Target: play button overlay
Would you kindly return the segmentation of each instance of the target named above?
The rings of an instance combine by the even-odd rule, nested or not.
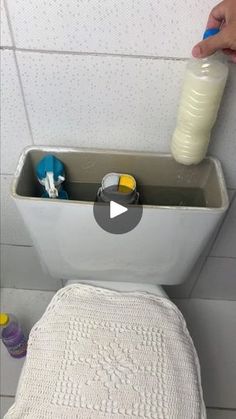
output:
[[[123,205],[117,203],[113,201],[111,201],[110,204],[110,217],[111,219],[121,215],[122,214],[128,211],[128,208],[123,206]]]
[[[133,230],[139,223],[142,217],[143,210],[142,205],[132,204],[125,204],[118,202],[113,199],[109,202],[95,202],[93,209],[95,219],[98,225],[104,230],[112,234],[124,234],[129,232]]]

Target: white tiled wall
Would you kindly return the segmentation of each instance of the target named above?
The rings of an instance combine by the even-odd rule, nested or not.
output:
[[[234,198],[231,204],[230,210],[227,215],[219,235],[213,247],[211,252],[211,256],[225,257],[229,257],[236,258],[236,193],[234,193]],[[236,160],[235,163],[236,165]]]
[[[2,50],[1,53],[1,163],[1,173],[10,174],[14,172],[19,155],[23,147],[32,143],[32,138],[31,138],[25,110],[24,103],[20,86],[14,56],[14,52],[6,50]]]
[[[51,278],[48,274],[44,272],[37,254],[33,247],[23,246],[1,245],[1,252],[2,260],[1,267],[2,287],[26,289],[32,289],[51,290],[57,290],[62,287],[62,281]]]
[[[10,191],[12,179],[12,176],[6,175],[1,175],[1,197],[0,206],[1,226],[0,235],[1,239],[1,243],[7,244],[22,245],[32,245],[31,239],[24,225],[20,215],[10,195]]]
[[[0,15],[1,31],[0,42],[1,46],[12,46],[12,41],[9,26],[7,21],[6,10],[4,4],[4,0],[0,0]]]
[[[180,57],[188,57],[193,44],[197,42],[201,36],[208,13],[208,9],[215,4],[214,0],[207,0],[208,8],[205,0],[119,0],[107,0],[80,1],[74,0],[67,1],[59,0],[53,1],[7,0],[12,23],[16,46],[25,48],[64,51],[112,53]]]
[[[153,60],[118,57],[85,56],[77,55],[42,54],[16,52],[18,60],[35,143],[40,144],[46,140],[47,144],[73,145],[77,144],[81,146],[157,150],[167,150],[174,127],[177,102],[184,70],[184,62],[178,61]]]

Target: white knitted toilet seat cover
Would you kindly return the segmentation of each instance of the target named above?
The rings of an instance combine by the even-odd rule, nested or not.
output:
[[[144,293],[121,293],[84,285],[74,284],[59,290],[52,300],[43,316],[33,328],[30,334],[27,358],[19,384],[15,403],[5,415],[5,419],[135,419],[143,418],[164,419],[201,419],[206,418],[205,408],[202,395],[199,364],[196,352],[182,316],[176,306],[167,299]]]

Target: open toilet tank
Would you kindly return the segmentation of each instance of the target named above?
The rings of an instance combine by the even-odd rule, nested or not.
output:
[[[61,279],[147,283],[165,285],[179,284],[184,281],[221,220],[228,206],[228,198],[220,163],[214,158],[206,158],[198,166],[184,166],[176,162],[167,154],[89,149],[46,147],[26,148],[20,158],[12,186],[12,195],[43,263],[52,277]],[[143,195],[143,213],[141,221],[133,230],[125,234],[112,234],[105,231],[96,223],[93,213],[93,205],[96,194],[95,190],[107,172],[129,173],[134,176],[137,182],[137,188]],[[53,154],[64,163],[66,171],[65,188],[68,192],[70,200],[50,199],[41,198],[39,186],[35,173],[36,164],[47,154]],[[164,191],[170,188],[192,194],[200,190],[204,203],[196,197],[194,204],[174,206],[169,200],[157,203],[155,197],[160,190]]]

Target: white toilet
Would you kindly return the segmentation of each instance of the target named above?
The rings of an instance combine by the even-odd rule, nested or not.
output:
[[[33,330],[23,376],[20,381],[16,402],[5,418],[19,418],[18,412],[28,403],[28,418],[52,418],[57,408],[55,418],[109,418],[113,419],[130,418],[184,419],[206,418],[200,383],[198,362],[194,348],[181,315],[169,300],[161,285],[177,285],[185,281],[194,264],[204,249],[228,207],[228,199],[220,163],[216,159],[207,158],[198,166],[182,166],[166,154],[45,147],[29,147],[21,155],[13,183],[12,194],[31,236],[42,263],[52,277],[63,279],[68,286],[59,291],[59,295]],[[101,378],[97,377],[96,388],[93,392],[96,402],[91,401],[91,394],[78,399],[80,389],[75,390],[71,377],[66,377],[71,386],[71,394],[77,393],[73,401],[65,398],[62,382],[57,401],[46,416],[35,407],[35,400],[23,398],[27,391],[20,388],[26,384],[36,358],[31,354],[40,339],[39,332],[44,333],[45,323],[53,322],[52,310],[65,299],[65,304],[58,309],[58,317],[62,311],[67,316],[66,308],[75,314],[77,297],[79,305],[93,308],[93,303],[102,310],[104,321],[98,321],[96,329],[108,322],[106,315],[116,319],[117,324],[125,323],[124,329],[131,330],[130,339],[136,340],[132,335],[133,326],[127,325],[137,314],[141,330],[147,330],[146,343],[153,332],[157,323],[166,337],[173,326],[172,337],[167,344],[164,338],[163,378],[168,376],[165,388],[149,392],[151,388],[157,388],[161,381],[156,370],[156,385],[148,383],[152,376],[152,368],[141,364],[150,356],[147,347],[143,353],[140,341],[136,346],[142,353],[142,358],[136,353],[140,371],[150,371],[145,380],[143,392],[132,383],[132,379],[119,379],[125,389],[122,396],[109,388],[109,394],[97,395],[104,390],[97,385]],[[104,175],[113,171],[129,173],[135,176],[138,186],[145,191],[142,220],[134,229],[126,234],[109,234],[96,223],[93,213],[93,203],[94,191]],[[40,198],[37,181],[34,173],[37,162],[47,153],[53,154],[62,160],[66,167],[66,180],[65,187],[71,199],[67,201]],[[180,188],[196,198],[194,204],[175,206],[170,203],[157,205],[153,193],[164,188]],[[153,313],[149,320],[151,328],[152,319],[156,319],[152,331],[145,329],[144,325],[148,313]],[[99,332],[102,339],[106,340],[105,348],[111,348],[118,338],[112,336],[112,342],[108,342],[108,337]],[[86,359],[77,374],[86,376]],[[81,332],[83,326],[75,324],[73,336]],[[204,205],[197,199],[200,189],[204,196]],[[90,335],[93,342],[99,340],[99,336]],[[57,364],[60,370],[64,369],[62,360]],[[161,345],[156,351],[161,358]],[[83,185],[88,185],[89,192],[84,191]],[[182,375],[180,365],[184,365],[185,371]],[[158,400],[164,391],[163,401]],[[47,363],[50,369],[53,359]],[[192,389],[188,395],[188,383]],[[95,382],[89,381],[91,389]],[[48,337],[48,346],[53,345]],[[87,357],[80,354],[80,360]],[[131,397],[138,397],[136,403]],[[146,386],[150,389],[147,397]],[[92,360],[89,367],[94,368]],[[81,311],[76,315],[84,316]],[[107,302],[107,314],[104,306]],[[138,393],[133,395],[134,388]]]

